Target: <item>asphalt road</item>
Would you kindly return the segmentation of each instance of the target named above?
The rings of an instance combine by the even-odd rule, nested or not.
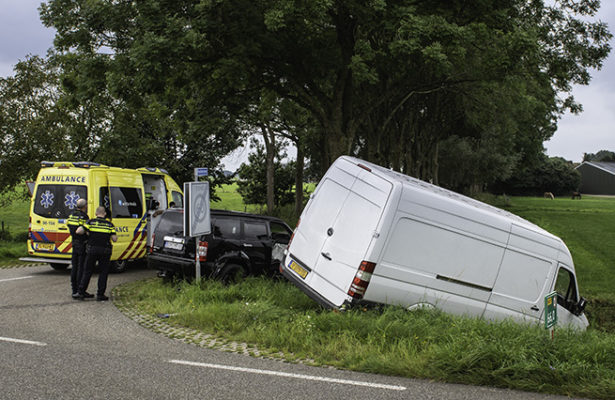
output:
[[[207,349],[183,343],[149,331],[123,315],[111,302],[75,301],[70,296],[69,271],[55,271],[47,266],[0,269],[0,399],[313,399],[524,399],[566,399],[562,397],[488,388],[448,384],[304,366]],[[109,289],[121,283],[152,276],[154,272],[144,269],[133,269],[121,274],[110,274]],[[95,292],[96,278],[94,274],[89,291]]]

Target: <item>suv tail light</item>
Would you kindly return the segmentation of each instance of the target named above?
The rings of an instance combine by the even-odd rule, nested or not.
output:
[[[199,258],[199,262],[205,262],[206,260],[208,248],[208,242],[206,241],[199,241],[197,254]]]
[[[154,244],[155,240],[155,233],[153,233],[152,236],[151,240],[151,244],[148,249],[148,253],[150,254],[153,253]]]
[[[362,299],[369,284],[369,283],[376,265],[375,263],[366,261],[362,261],[358,270],[352,282],[348,291],[348,295],[356,299]]]

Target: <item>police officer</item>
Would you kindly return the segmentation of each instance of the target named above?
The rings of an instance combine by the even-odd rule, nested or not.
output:
[[[96,210],[96,218],[88,220],[83,226],[77,229],[77,233],[81,232],[88,232],[86,267],[79,287],[78,298],[82,301],[86,296],[86,292],[94,267],[97,261],[100,271],[98,281],[98,289],[96,297],[96,301],[105,301],[109,299],[105,294],[109,269],[109,262],[112,250],[112,246],[111,241],[117,241],[116,231],[114,225],[109,221],[105,219],[106,211],[104,207],[98,207]]]
[[[86,223],[89,219],[89,218],[86,212],[87,201],[82,198],[77,200],[76,205],[77,209],[71,213],[67,221],[67,223],[72,239],[72,259],[71,278],[72,296],[75,300],[79,297],[78,290],[84,272],[86,253],[86,242],[87,238],[85,234],[77,234],[76,232],[78,228]],[[88,293],[84,293],[85,297],[90,298],[94,296]]]

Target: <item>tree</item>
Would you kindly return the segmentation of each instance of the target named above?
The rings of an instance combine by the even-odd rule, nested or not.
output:
[[[15,65],[15,76],[0,79],[0,127],[2,134],[0,150],[0,186],[5,190],[10,190],[23,179],[33,179],[38,171],[41,160],[92,160],[100,147],[97,139],[104,135],[108,127],[108,109],[100,104],[101,97],[96,97],[94,102],[76,102],[68,95],[61,81],[61,69],[55,59],[45,59],[36,56],[28,57]]]
[[[130,115],[150,104],[159,105],[166,130],[152,134],[177,139],[181,151],[193,151],[185,132],[201,136],[194,144],[219,154],[240,135],[237,127],[265,89],[305,109],[319,126],[309,161],[322,172],[341,154],[364,154],[370,160],[437,183],[440,176],[440,151],[454,135],[475,146],[496,143],[492,150],[507,149],[504,158],[510,165],[497,170],[507,173],[518,163],[534,162],[542,152],[542,141],[552,135],[557,118],[566,110],[577,112],[582,109],[569,94],[572,84],[588,84],[590,68],[599,68],[609,52],[611,35],[604,23],[592,21],[600,2],[593,0],[557,0],[552,2],[512,0],[461,1],[381,0],[369,2],[350,0],[296,2],[289,0],[222,0],[213,2],[193,0],[153,0],[108,2],[101,0],[52,0],[42,6],[42,21],[57,29],[56,50],[63,55],[74,53],[94,59],[108,48],[112,49],[104,75],[110,95],[124,103]],[[215,131],[220,122],[228,129]]]
[[[613,152],[606,150],[601,150],[594,154],[592,153],[584,153],[583,159],[584,163],[586,161],[609,162],[615,162],[615,152]]]
[[[251,146],[255,151],[248,156],[248,163],[243,163],[237,171],[239,177],[238,184],[238,191],[246,204],[265,204],[267,200],[267,170],[265,160],[267,156],[264,146],[254,139]],[[274,203],[277,207],[294,202],[294,196],[293,191],[295,162],[290,162],[286,164],[282,164],[280,160],[286,156],[277,147],[275,153],[274,167],[275,179]],[[268,209],[269,212],[273,211]]]
[[[543,156],[539,164],[527,166],[505,181],[497,183],[492,189],[495,192],[503,192],[508,194],[527,195],[541,195],[546,192],[550,192],[557,196],[569,194],[574,191],[578,190],[581,178],[579,173],[574,167],[573,163],[560,157],[549,157]]]
[[[213,86],[202,78],[211,74],[212,66],[199,58],[199,47],[206,44],[193,34],[187,35],[181,33],[195,15],[194,2],[172,2],[145,1],[141,2],[73,1],[56,0],[41,4],[41,18],[46,25],[57,29],[54,57],[61,67],[61,78],[64,88],[75,104],[82,105],[91,102],[105,102],[108,115],[106,132],[96,138],[101,142],[94,160],[118,166],[156,165],[165,168],[179,181],[191,179],[193,166],[209,166],[214,184],[222,182],[223,174],[217,167],[222,157],[237,147],[242,134],[239,115],[249,102],[237,96],[228,96],[229,86]],[[192,3],[190,10],[185,7]]]

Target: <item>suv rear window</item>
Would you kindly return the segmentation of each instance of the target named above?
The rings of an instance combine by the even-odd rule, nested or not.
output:
[[[70,213],[76,209],[76,203],[78,199],[83,198],[87,200],[87,190],[86,186],[76,185],[38,185],[33,212],[42,217],[63,219],[68,217]]]
[[[156,228],[156,230],[167,233],[175,235],[183,235],[183,214],[179,212],[165,212],[161,217],[161,219]]]

